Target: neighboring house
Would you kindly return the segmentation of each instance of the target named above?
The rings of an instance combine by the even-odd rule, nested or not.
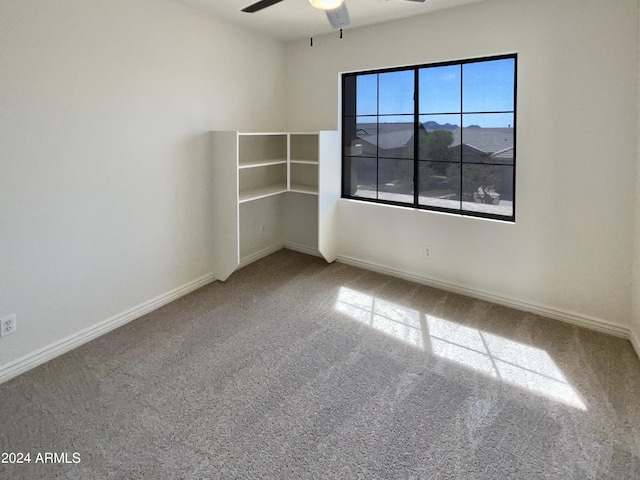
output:
[[[381,158],[411,158],[413,151],[413,144],[414,130],[413,123],[363,123],[357,125],[356,136],[361,142],[363,156],[377,156]],[[420,125],[420,129],[425,132],[424,127]]]
[[[377,172],[374,164],[363,163],[358,169],[358,183],[362,185],[373,185],[378,184],[381,189],[387,184],[397,179],[398,159],[413,159],[413,149],[414,127],[413,123],[397,123],[360,123],[356,125],[357,153],[363,157],[370,157],[389,160],[379,160]],[[419,128],[422,134],[427,132],[421,124]]]
[[[490,128],[471,127],[467,128],[458,128],[453,131],[453,139],[452,148],[462,145],[462,149],[463,161],[477,163],[496,163],[509,165],[513,165],[513,128]]]
[[[458,146],[464,141],[462,148],[465,162],[513,164],[513,128],[482,128],[478,127],[458,128],[452,131],[453,137],[452,148]],[[356,135],[362,148],[362,156],[385,158],[411,158],[413,151],[413,142],[414,132],[412,123],[363,123],[357,125]],[[428,132],[422,123],[419,128],[421,134]]]
[[[413,123],[361,123],[356,125],[356,135],[357,140],[353,146],[355,155],[383,159],[395,159],[387,161],[379,160],[377,173],[375,163],[363,163],[358,166],[358,184],[379,184],[379,188],[397,179],[398,159],[413,158],[414,136]],[[474,127],[450,129],[448,124],[444,129],[452,132],[453,140],[451,146],[454,150],[454,160],[459,161],[461,151],[464,163],[513,165],[513,128],[488,128]],[[501,192],[503,199],[511,199],[513,194],[511,187],[512,182],[506,177],[511,175],[511,169],[503,169],[504,181],[500,182],[507,190]],[[427,128],[421,122],[419,129],[421,135],[438,128],[431,124]]]
[[[514,146],[509,147],[504,149],[496,152],[491,155],[489,158],[500,164],[507,165],[505,164],[513,165]]]
[[[505,166],[499,168],[498,178],[502,178],[495,187],[500,190],[501,198],[507,200],[513,200],[513,183],[511,179],[513,174],[514,156],[514,128],[491,128],[470,127],[466,128],[458,128],[453,131],[453,142],[451,146],[454,150],[456,160],[462,154],[463,163],[486,164],[496,164]]]

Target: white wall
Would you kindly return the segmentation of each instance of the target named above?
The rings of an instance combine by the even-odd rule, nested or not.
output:
[[[19,0],[0,0],[0,243],[0,316],[17,313],[18,333],[0,339],[0,369],[20,357],[210,273],[211,269],[210,247],[215,234],[211,225],[211,206],[216,196],[210,186],[211,171],[206,132],[214,129],[279,130],[284,128],[284,53],[283,44],[165,0]]]
[[[264,252],[281,246],[284,240],[284,215],[285,195],[276,195],[240,204],[239,209],[239,238],[240,262],[250,261]]]
[[[288,42],[286,49],[287,69],[287,119],[290,128],[313,130],[337,128],[338,72],[517,52],[519,56],[517,139],[517,223],[505,223],[347,201],[340,201],[341,254],[410,274],[484,292],[569,315],[628,329],[632,301],[631,296],[636,136],[636,44],[636,0],[597,1],[593,0],[491,0],[476,4],[373,27],[347,29],[341,41],[336,34],[315,39],[313,48],[305,41]],[[421,255],[423,244],[432,248],[429,260]]]
[[[283,223],[284,231],[284,241],[298,248],[315,253],[318,249],[318,196],[298,193],[287,193],[284,199],[284,213],[285,219]]]

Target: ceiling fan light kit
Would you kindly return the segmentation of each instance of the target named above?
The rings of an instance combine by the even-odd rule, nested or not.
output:
[[[343,2],[343,0],[309,0],[310,4],[315,8],[322,10],[332,10],[339,7]]]
[[[331,26],[335,29],[340,29],[340,38],[342,38],[342,28],[350,25],[350,21],[349,14],[346,3],[342,0],[309,0],[309,3],[315,8],[325,11],[328,20]],[[283,1],[284,0],[258,0],[258,1],[242,9],[242,12],[253,13],[260,11]],[[403,0],[406,1],[424,3],[426,0]],[[313,45],[313,41],[311,38],[311,45]]]

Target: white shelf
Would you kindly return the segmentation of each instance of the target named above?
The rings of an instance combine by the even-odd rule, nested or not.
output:
[[[291,158],[290,163],[295,164],[315,165],[317,165],[320,163],[316,160],[311,160],[295,159]]]
[[[271,160],[259,160],[239,163],[238,169],[254,168],[287,163],[287,159],[273,159]]]
[[[314,185],[295,184],[291,184],[289,191],[299,193],[307,194],[318,195],[318,187]]]
[[[264,187],[257,188],[245,191],[241,191],[239,194],[239,203],[242,203],[263,198],[283,193],[287,191],[286,185],[282,184],[272,185]]]

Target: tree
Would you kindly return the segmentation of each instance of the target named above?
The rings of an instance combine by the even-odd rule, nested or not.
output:
[[[477,194],[479,201],[483,203],[493,203],[489,193],[499,186],[500,180],[498,168],[494,165],[490,164],[477,164],[465,163],[462,167],[463,176],[462,181],[462,199],[468,201],[474,201],[474,194]],[[447,170],[447,175],[456,189],[460,188],[461,164],[450,164]]]
[[[419,157],[421,160],[446,162],[452,160],[452,152],[450,147],[453,142],[453,135],[451,131],[445,130],[434,130],[421,135],[419,142]]]
[[[430,189],[437,183],[433,176],[437,175],[446,175],[447,164],[452,160],[452,152],[450,147],[453,142],[453,135],[451,131],[443,130],[432,130],[434,131],[422,133],[419,139],[419,181],[419,191],[425,191]],[[413,167],[405,162],[401,162],[396,171],[396,177],[400,180],[413,180]],[[410,149],[411,157],[413,157],[413,149]]]

